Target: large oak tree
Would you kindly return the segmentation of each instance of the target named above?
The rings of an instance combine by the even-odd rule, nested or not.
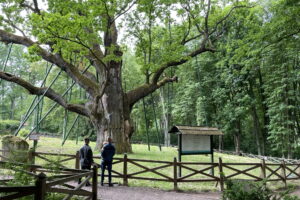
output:
[[[246,6],[239,2],[239,4],[223,3],[219,1],[203,0],[55,0],[41,1],[35,0],[1,0],[0,31],[0,42],[18,44],[27,47],[30,54],[53,64],[62,70],[83,89],[87,92],[87,104],[71,104],[59,93],[50,88],[44,87],[38,87],[21,78],[0,70],[0,78],[17,84],[28,90],[31,95],[44,95],[66,109],[89,118],[93,124],[97,133],[97,143],[99,148],[106,137],[111,136],[116,143],[117,152],[131,152],[130,140],[133,130],[130,114],[133,107],[139,100],[166,84],[177,80],[176,76],[168,77],[165,72],[169,68],[187,63],[192,58],[202,53],[215,51],[213,45],[222,35],[226,28],[227,22],[234,9]],[[128,92],[124,91],[122,87],[122,57],[125,46],[125,38],[129,45],[135,45],[135,52],[142,65],[142,69],[145,76],[145,83]],[[94,68],[83,73],[82,64],[86,65],[90,64]],[[71,54],[78,55],[76,60]],[[122,38],[117,37],[122,34]]]

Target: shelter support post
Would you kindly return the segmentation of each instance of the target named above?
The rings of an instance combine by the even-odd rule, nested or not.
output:
[[[211,145],[211,162],[213,166],[214,163],[214,158],[213,143],[213,137],[211,134],[210,139],[211,143],[210,147]],[[214,167],[212,167],[211,170],[211,175],[214,176]]]
[[[180,133],[178,136],[179,143],[178,147],[179,145],[178,150],[178,161],[181,162],[181,158],[182,154],[181,156],[182,148],[182,136]],[[181,170],[181,165],[179,165],[178,168],[178,177],[181,177],[181,173],[182,175]]]

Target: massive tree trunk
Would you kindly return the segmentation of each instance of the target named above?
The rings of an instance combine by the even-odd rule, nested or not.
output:
[[[92,115],[91,118],[92,121],[97,133],[97,144],[96,148],[100,149],[102,146],[104,141],[106,141],[108,137],[112,138],[116,148],[117,153],[132,152],[130,141],[130,137],[133,131],[131,124],[130,117],[130,109],[128,104],[126,100],[126,93],[125,95],[122,88],[121,75],[121,62],[113,62],[109,67],[108,76],[100,75],[100,80],[104,80],[107,76],[107,82],[102,97],[98,99],[97,106],[96,104],[98,110],[97,115]]]

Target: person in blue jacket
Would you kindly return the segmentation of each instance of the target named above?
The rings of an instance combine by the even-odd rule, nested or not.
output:
[[[101,165],[101,186],[103,186],[104,178],[105,169],[107,168],[108,172],[108,176],[109,184],[110,187],[113,186],[111,180],[112,179],[111,177],[112,165],[113,157],[115,154],[115,148],[113,144],[112,143],[112,139],[110,138],[108,138],[107,141],[106,145],[105,143],[104,145],[101,152],[101,156],[102,160]]]

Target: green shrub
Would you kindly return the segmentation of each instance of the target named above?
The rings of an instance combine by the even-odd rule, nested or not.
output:
[[[30,130],[25,129],[21,129],[18,134],[18,136],[23,137],[25,137],[29,134]]]
[[[3,132],[7,134],[8,133],[15,132],[13,131],[17,130],[20,122],[16,120],[0,120],[0,132],[2,132],[3,134]]]
[[[291,192],[292,188],[288,188],[285,192],[275,193],[266,187],[265,181],[257,182],[248,181],[236,180],[229,180],[225,183],[227,187],[223,193],[223,200],[300,200],[300,198],[296,196],[293,196],[289,194]]]

